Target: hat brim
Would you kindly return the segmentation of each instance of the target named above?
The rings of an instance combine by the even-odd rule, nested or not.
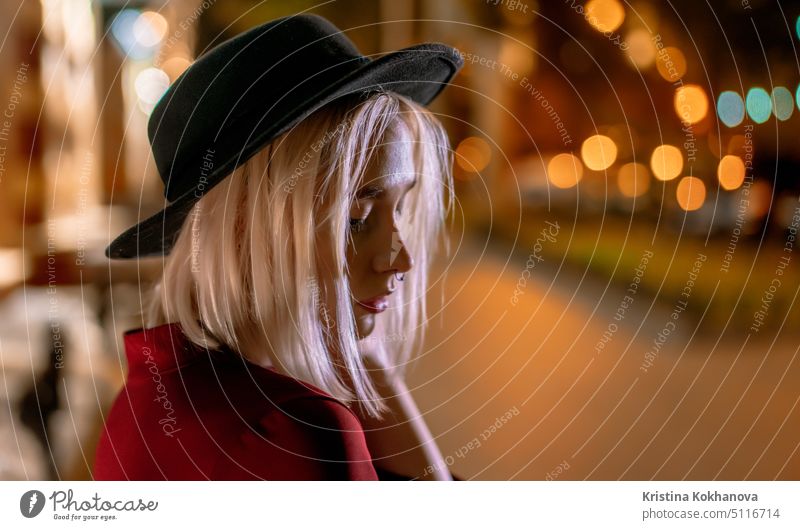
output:
[[[457,50],[440,43],[424,43],[396,51],[369,62],[335,84],[324,88],[313,97],[284,114],[283,118],[273,123],[266,123],[254,128],[248,140],[239,152],[218,164],[208,176],[208,180],[203,193],[217,184],[234,169],[246,161],[267,144],[325,105],[342,96],[373,90],[386,90],[400,94],[424,106],[434,100],[461,67],[462,60]],[[113,259],[126,259],[168,254],[188,214],[202,194],[193,188],[166,205],[164,209],[128,229],[111,242],[104,252],[106,256]]]

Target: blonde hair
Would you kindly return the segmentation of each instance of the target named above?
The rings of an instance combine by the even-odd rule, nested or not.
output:
[[[360,180],[390,126],[398,118],[409,127],[414,143],[414,163],[418,181],[405,198],[409,214],[399,227],[415,264],[394,293],[395,308],[376,318],[375,332],[404,339],[383,343],[386,363],[394,375],[401,377],[414,351],[422,346],[427,318],[426,297],[430,259],[439,248],[449,249],[443,228],[453,200],[450,145],[441,123],[429,110],[396,93],[380,92],[367,96],[343,98],[320,109],[251,157],[201,198],[189,214],[164,265],[163,274],[152,290],[146,314],[146,327],[177,321],[190,341],[204,348],[226,347],[259,365],[270,365],[292,377],[309,382],[347,404],[356,401],[369,415],[378,418],[387,410],[369,376],[359,350],[346,267],[350,207]],[[332,243],[335,263],[342,264],[342,269],[322,277],[316,247],[322,237]],[[331,294],[336,308],[330,314],[319,301],[323,294]],[[330,319],[334,320],[338,333],[330,334]]]

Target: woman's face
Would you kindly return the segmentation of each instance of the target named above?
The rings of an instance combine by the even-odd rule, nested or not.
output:
[[[413,141],[407,126],[398,119],[387,133],[383,143],[376,151],[358,186],[357,199],[350,205],[349,242],[347,248],[347,263],[349,271],[349,281],[353,297],[351,301],[359,338],[363,338],[371,334],[375,326],[375,319],[394,302],[391,293],[398,287],[399,278],[413,267],[413,260],[405,246],[403,238],[398,229],[400,219],[404,212],[406,194],[416,183],[416,174],[413,159]]]

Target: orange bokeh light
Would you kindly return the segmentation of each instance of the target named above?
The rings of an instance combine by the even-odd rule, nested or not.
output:
[[[675,179],[680,173],[683,168],[683,160],[682,155],[679,149],[671,145],[664,144],[657,147],[653,152],[650,163],[652,171],[656,178],[663,181]]]
[[[687,211],[691,211],[699,209],[704,204],[706,193],[705,185],[702,180],[693,176],[686,176],[681,179],[677,187],[676,196],[680,207]]]
[[[700,122],[708,113],[709,105],[708,98],[704,89],[697,85],[686,85],[676,89],[674,97],[674,108],[679,118],[684,122],[692,124]]]
[[[620,168],[617,178],[618,188],[623,195],[631,198],[641,196],[649,190],[650,184],[650,173],[648,169],[644,164],[638,163],[627,163]]]
[[[612,139],[603,135],[595,135],[588,138],[583,142],[581,150],[581,157],[588,168],[594,170],[598,171],[606,169],[612,165],[616,159],[617,155],[617,149],[616,145]]]
[[[455,152],[455,160],[459,167],[465,171],[472,173],[478,173],[484,170],[488,165],[491,160],[492,154],[491,148],[486,141],[478,137],[468,137],[460,142]]]
[[[739,188],[743,183],[745,176],[745,165],[743,161],[740,157],[732,155],[726,155],[720,160],[717,171],[717,174],[720,185],[727,190],[734,190]]]
[[[663,79],[672,82],[676,81],[685,75],[687,68],[687,63],[684,54],[678,48],[672,47],[665,47],[658,52],[656,63],[657,70]]]
[[[549,180],[554,186],[564,189],[576,186],[583,176],[583,165],[577,157],[568,153],[564,153],[554,156],[549,162],[547,168],[547,175]]]

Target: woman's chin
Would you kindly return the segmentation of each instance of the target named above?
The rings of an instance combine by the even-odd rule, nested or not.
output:
[[[356,316],[356,325],[358,338],[359,340],[365,338],[370,335],[373,331],[375,327],[375,315],[373,314],[365,312],[361,314]]]

